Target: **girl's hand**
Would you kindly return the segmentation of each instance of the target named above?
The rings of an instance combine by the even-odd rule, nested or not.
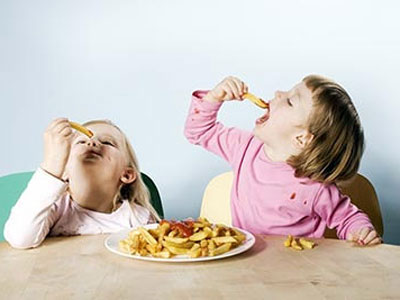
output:
[[[242,101],[242,95],[248,92],[248,88],[246,84],[238,78],[230,76],[226,78],[221,82],[213,89],[206,94],[203,99],[210,102],[219,102],[232,100],[236,99]]]
[[[64,172],[65,166],[68,160],[69,155],[71,147],[72,141],[75,135],[68,121],[68,119],[64,118],[58,118],[51,122],[44,133],[44,159],[41,165],[42,169],[56,177],[61,178]]]
[[[378,234],[374,229],[367,228],[363,228],[355,232],[348,235],[347,240],[354,242],[361,246],[380,244],[382,241]]]

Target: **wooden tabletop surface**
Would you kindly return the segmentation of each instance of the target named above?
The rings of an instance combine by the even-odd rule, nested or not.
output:
[[[5,242],[0,243],[0,294],[2,299],[125,299],[192,299],[339,299],[400,299],[400,246],[382,245],[365,248],[356,247],[344,241],[329,239],[316,240],[318,244],[316,248],[299,252],[283,247],[285,237],[271,236],[257,236],[255,246],[245,253],[232,257],[213,261],[192,263],[165,263],[144,261],[123,257],[108,251],[104,246],[105,236],[50,237],[39,248],[27,250],[14,250]]]

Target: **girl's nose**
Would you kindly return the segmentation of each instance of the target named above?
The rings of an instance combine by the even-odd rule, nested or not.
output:
[[[98,145],[96,141],[94,140],[96,139],[91,138],[93,139],[89,139],[87,143],[89,147],[90,146],[96,147]]]
[[[278,90],[276,91],[275,92],[275,98],[278,99],[281,97],[283,92]]]

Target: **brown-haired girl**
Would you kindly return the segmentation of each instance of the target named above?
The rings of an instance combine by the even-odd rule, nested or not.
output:
[[[227,160],[233,169],[234,177],[231,195],[232,225],[260,234],[267,234],[303,236],[318,238],[323,236],[326,227],[335,228],[339,238],[355,240],[361,245],[376,244],[382,242],[367,215],[354,206],[348,197],[340,193],[335,183],[352,178],[357,173],[364,145],[363,133],[359,118],[350,97],[340,85],[323,77],[311,75],[305,78],[289,91],[277,91],[264,115],[258,119],[252,133],[234,128],[228,128],[216,121],[218,112],[223,102],[233,100],[243,100],[243,95],[249,91],[247,85],[238,78],[228,77],[210,91],[197,91],[193,93],[192,102],[185,126],[185,134],[190,142],[201,146]]]

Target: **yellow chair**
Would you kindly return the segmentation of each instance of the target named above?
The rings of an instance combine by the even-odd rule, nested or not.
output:
[[[215,177],[210,181],[205,190],[203,197],[200,216],[205,217],[212,223],[222,223],[231,227],[231,221],[230,196],[233,179],[233,172],[226,172]],[[348,195],[354,204],[366,213],[369,217],[378,233],[382,236],[383,234],[383,225],[381,213],[377,196],[373,187],[369,180],[360,174],[356,175],[355,179],[345,185],[339,187],[342,193]],[[327,228],[324,235],[327,238],[337,238],[335,230],[329,229]]]
[[[209,182],[204,192],[203,197],[201,209],[200,216],[205,217],[212,223],[220,223],[231,227],[231,222],[232,218],[231,215],[230,200],[231,190],[233,179],[233,172],[226,172],[215,177]]]

